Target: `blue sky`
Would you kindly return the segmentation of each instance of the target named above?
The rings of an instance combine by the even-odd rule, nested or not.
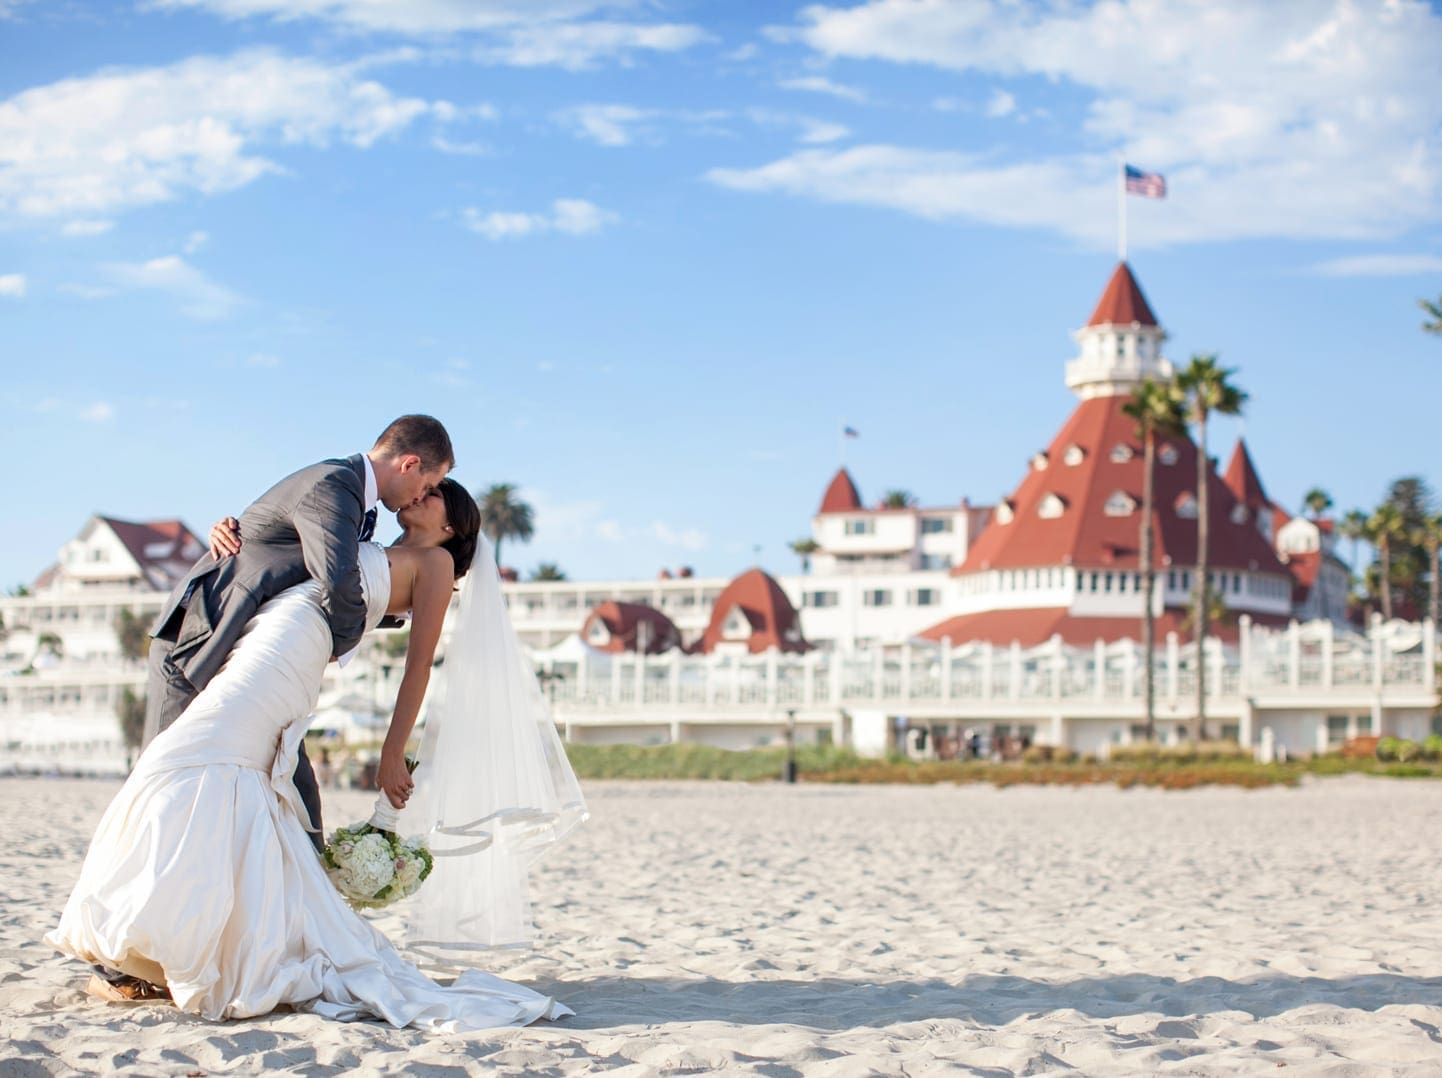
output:
[[[7,472],[0,583],[33,579],[92,511],[136,519],[178,515],[199,530],[299,465],[363,449],[392,415],[426,410],[449,424],[467,486],[515,482],[538,511],[535,541],[505,553],[523,572],[548,559],[578,578],[648,576],[683,564],[724,577],[754,562],[785,572],[838,460],[838,424],[858,428],[846,459],[867,500],[900,486],[931,506],[1004,497],[1070,411],[1062,367],[1115,262],[1117,158],[1167,174],[1168,200],[1130,199],[1131,262],[1170,338],[1172,359],[1215,350],[1252,395],[1244,430],[1271,495],[1290,507],[1319,483],[1344,507],[1373,505],[1393,477],[1412,472],[1440,485],[1434,446],[1442,341],[1421,334],[1417,298],[1442,294],[1442,16],[1426,2],[945,3],[917,0],[815,5],[557,0],[170,0],[112,4],[0,0],[0,419]],[[1226,459],[1239,425],[1221,422],[1212,447]]]

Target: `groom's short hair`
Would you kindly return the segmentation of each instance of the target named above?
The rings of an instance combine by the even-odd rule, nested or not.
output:
[[[376,441],[373,450],[392,457],[412,454],[420,458],[423,471],[430,471],[443,466],[448,469],[454,466],[454,453],[448,433],[440,422],[431,416],[414,414],[401,416],[389,424]]]

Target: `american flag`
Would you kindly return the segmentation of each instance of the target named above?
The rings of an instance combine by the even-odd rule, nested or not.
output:
[[[1130,165],[1125,165],[1125,188],[1128,193],[1135,194],[1143,197],[1160,199],[1166,197],[1166,180],[1160,173],[1144,171]]]
[[[853,438],[859,438],[859,432],[854,428],[848,425],[843,427],[842,433],[844,437]]]

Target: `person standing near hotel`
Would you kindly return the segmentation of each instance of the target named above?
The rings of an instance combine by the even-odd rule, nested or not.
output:
[[[321,584],[320,606],[332,633],[332,658],[344,664],[354,652],[365,629],[366,608],[358,562],[359,543],[371,539],[379,502],[394,512],[417,504],[443,479],[455,462],[449,434],[438,420],[424,415],[405,415],[390,423],[368,453],[313,464],[281,480],[242,513],[238,526],[247,541],[239,552],[214,545],[172,591],[153,628],[149,662],[144,745],[171,725],[224,664],[241,633],[264,601],[309,578]],[[321,805],[315,777],[302,745],[294,781],[310,817],[313,842],[321,849]]]

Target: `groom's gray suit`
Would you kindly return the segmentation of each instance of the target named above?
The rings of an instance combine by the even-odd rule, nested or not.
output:
[[[333,635],[332,655],[342,656],[356,646],[364,633],[366,609],[358,563],[358,540],[365,517],[365,464],[360,454],[313,465],[286,477],[244,510],[239,519],[243,542],[238,554],[216,561],[207,552],[172,592],[153,627],[149,664],[145,743],[172,724],[219,670],[249,620],[266,600],[310,578],[321,583],[320,603]],[[319,790],[302,744],[295,782],[311,818],[312,838],[318,849],[323,845]]]

